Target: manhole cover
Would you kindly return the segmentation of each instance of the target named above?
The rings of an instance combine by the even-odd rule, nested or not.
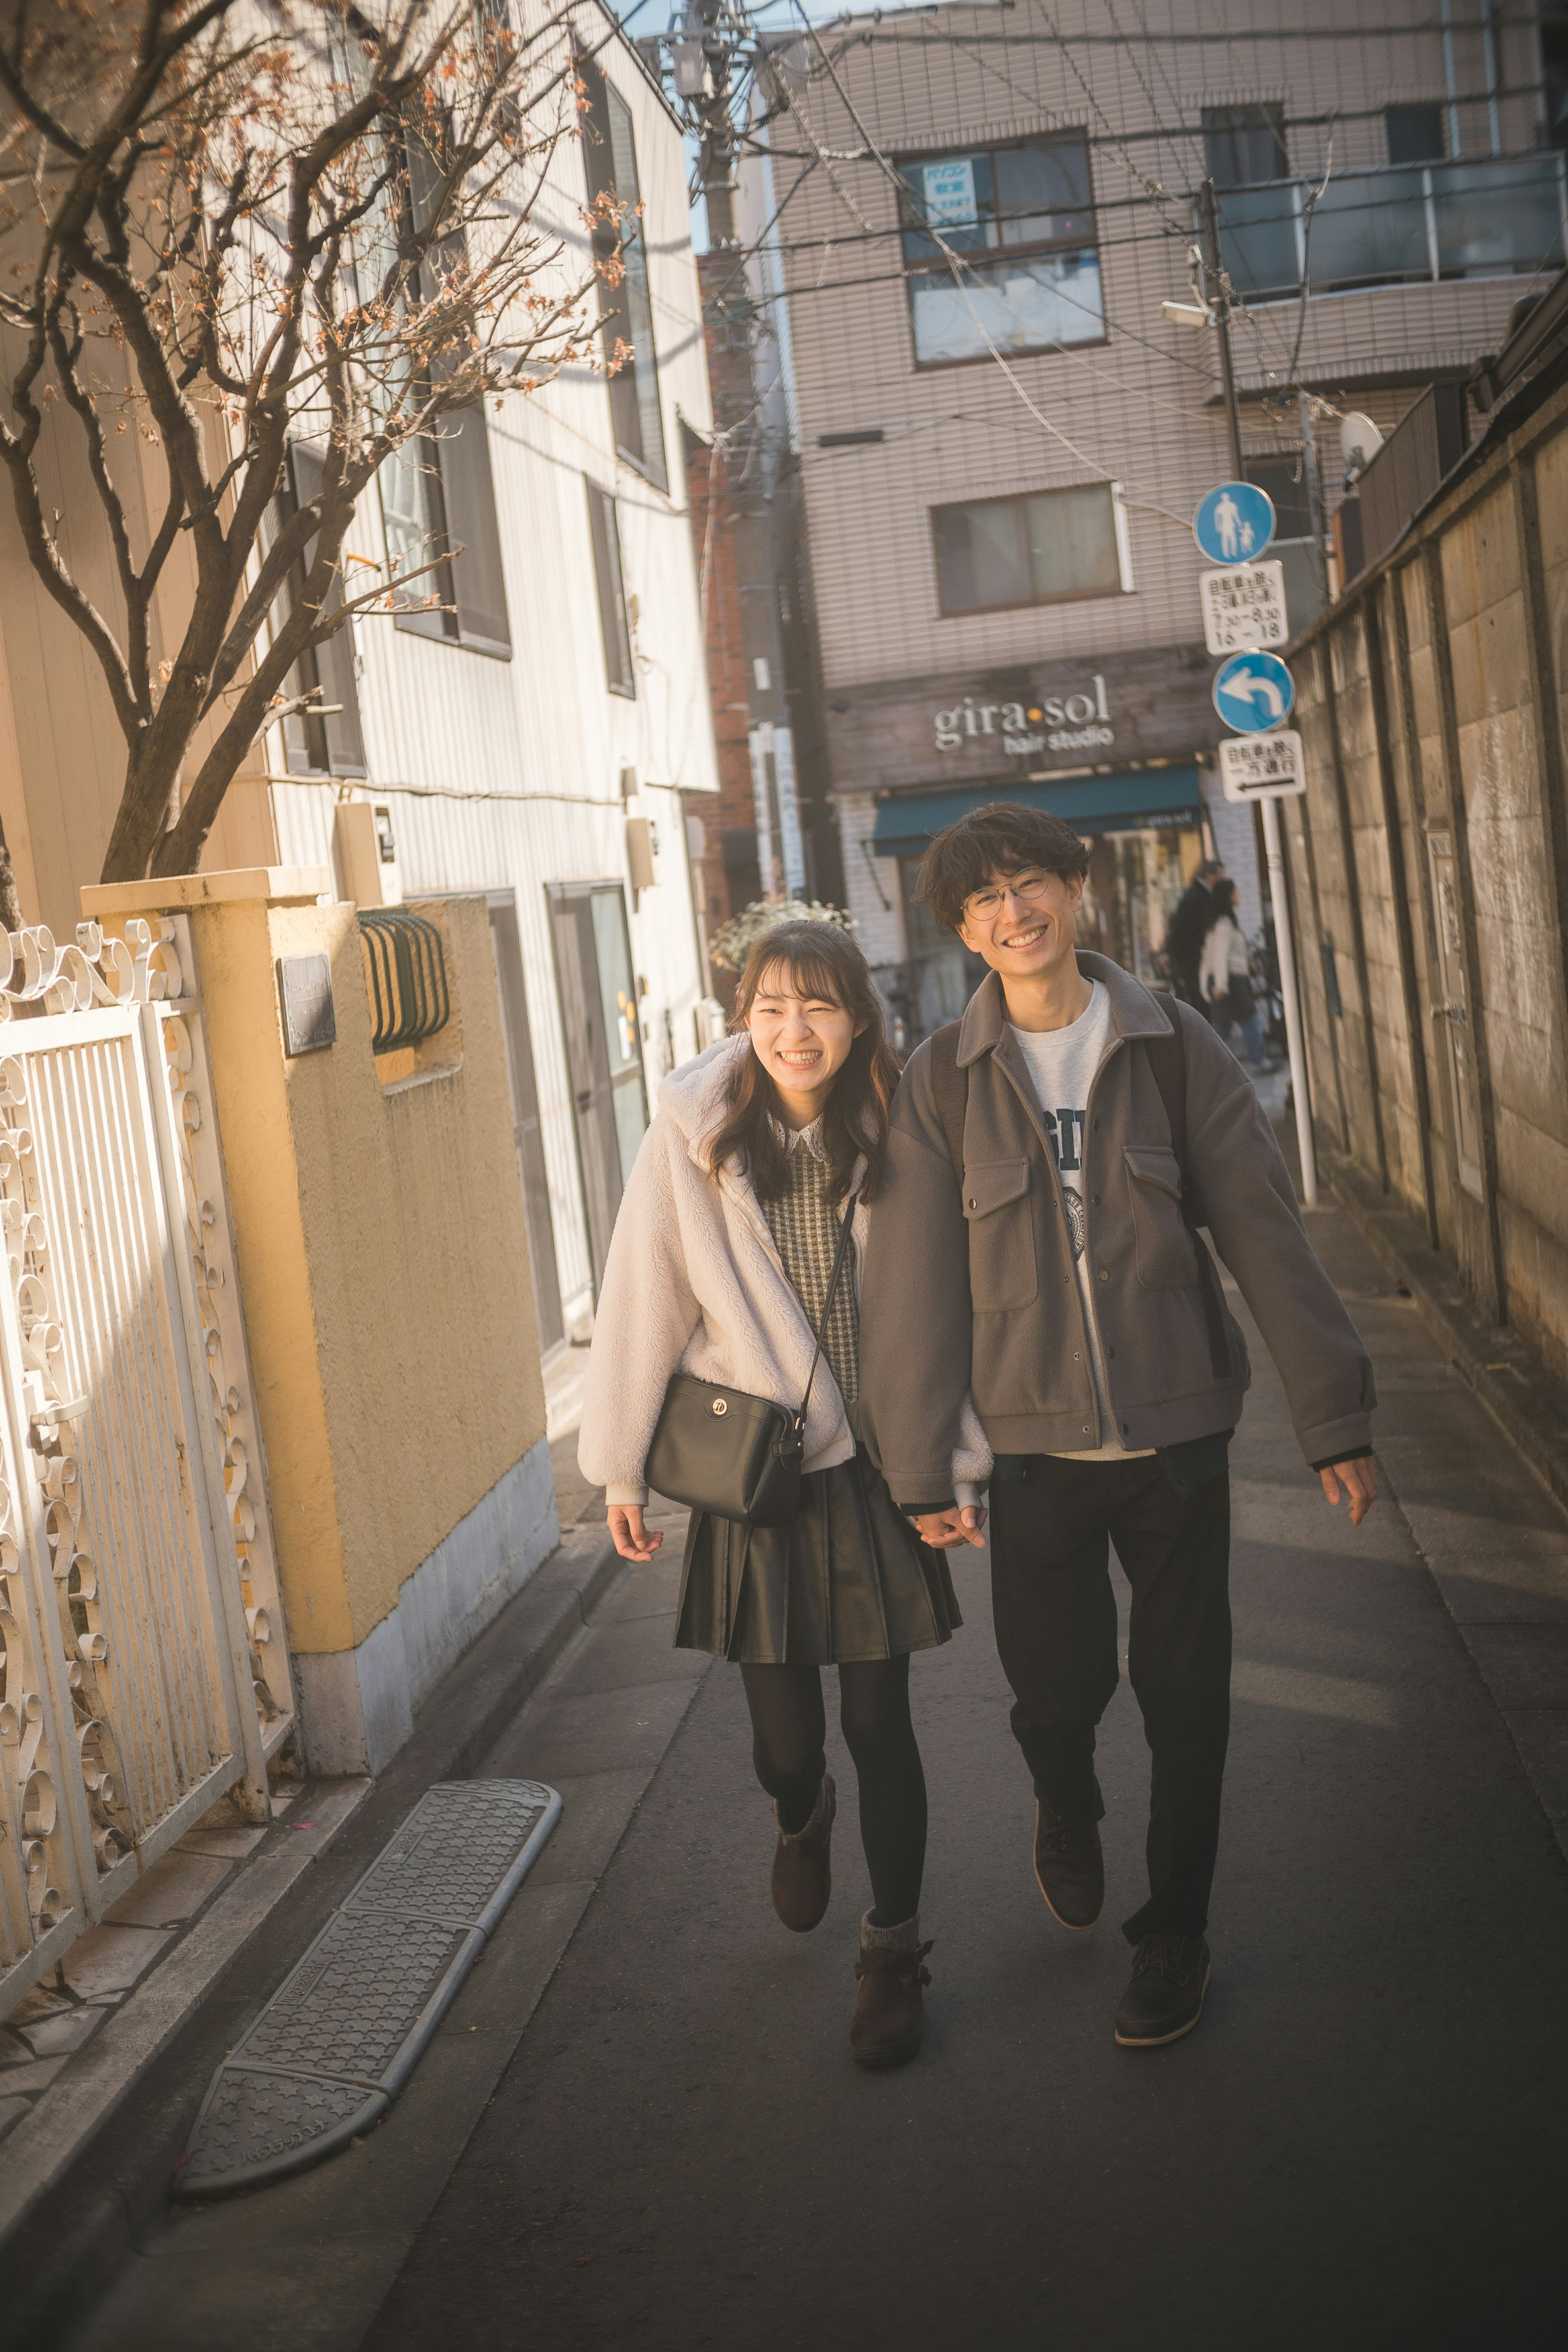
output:
[[[210,2196],[269,2181],[315,2163],[376,2121],[398,2093],[561,1814],[561,1795],[539,1782],[498,1780],[439,1784],[427,1791],[219,2068],[206,2094],[173,2190],[180,2198]]]

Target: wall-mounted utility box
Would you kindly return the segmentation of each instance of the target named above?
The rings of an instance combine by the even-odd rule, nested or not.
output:
[[[655,866],[658,846],[656,822],[648,818],[630,818],[626,823],[628,870],[632,889],[638,892],[655,887],[658,879]]]
[[[346,896],[358,907],[401,905],[404,894],[390,809],[386,804],[360,800],[338,803],[334,815],[337,855]]]

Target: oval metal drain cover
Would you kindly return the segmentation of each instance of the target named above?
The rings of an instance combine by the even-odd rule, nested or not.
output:
[[[431,1788],[325,1926],[214,2076],[174,2181],[176,2198],[210,2197],[274,2180],[320,2161],[379,2119],[401,2088],[562,1813],[562,1797],[544,1784],[514,1780],[442,1783]]]

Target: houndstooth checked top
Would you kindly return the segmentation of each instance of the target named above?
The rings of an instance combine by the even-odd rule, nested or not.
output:
[[[827,1171],[820,1142],[820,1121],[804,1129],[786,1133],[789,1175],[787,1191],[762,1204],[784,1270],[815,1330],[821,1315],[838,1242],[842,1206],[830,1203],[826,1192]],[[855,1426],[858,1402],[858,1312],[854,1278],[854,1245],[851,1242],[824,1337],[823,1352]]]

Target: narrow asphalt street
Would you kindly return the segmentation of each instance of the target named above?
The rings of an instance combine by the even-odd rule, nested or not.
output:
[[[1568,1528],[1342,1215],[1321,1212],[1312,1231],[1377,1359],[1384,1498],[1357,1533],[1302,1470],[1272,1367],[1252,1334],[1257,1377],[1235,1452],[1236,1701],[1208,2010],[1199,2032],[1163,2053],[1124,2053],[1110,2033],[1129,1954],[1115,1923],[1140,1901],[1147,1757],[1125,1685],[1101,1734],[1110,1900],[1099,1928],[1071,1938],[1047,1916],[1030,1874],[1031,1794],[1010,1739],[980,1556],[957,1569],[964,1631],[913,1675],[933,1816],[923,1927],[935,1940],[926,2050],[900,2074],[864,2076],[847,2057],[858,1916],[868,1899],[850,1804],[841,1810],[833,1906],[815,1936],[788,1936],[769,1908],[770,1810],[752,1782],[739,1675],[668,1649],[677,1561],[630,1573],[486,1769],[553,1778],[567,1796],[563,1823],[396,2110],[361,2148],[293,2184],[182,2217],[132,2267],[80,2352],[162,2352],[243,2337],[258,2352],[425,2352],[431,2343],[561,2352],[673,2347],[821,2352],[900,2346],[1321,2347],[1543,2347],[1564,2340],[1568,2252],[1563,2222],[1568,2073],[1560,1991],[1568,1946],[1568,1870],[1510,1727],[1476,1661],[1521,1632],[1559,1656],[1568,1625]],[[491,2095],[465,2092],[463,2066],[504,2011],[516,2043]]]

